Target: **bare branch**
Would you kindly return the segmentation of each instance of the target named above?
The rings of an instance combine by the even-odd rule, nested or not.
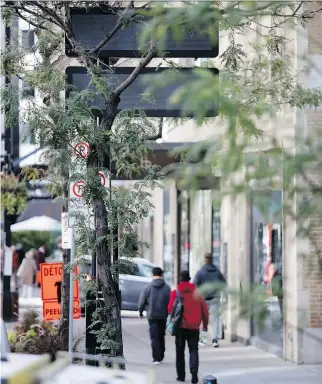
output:
[[[96,54],[100,51],[102,47],[107,44],[110,40],[122,27],[124,23],[124,20],[122,20],[122,21],[116,24],[116,25],[110,33],[100,42],[92,49],[89,52],[90,56],[92,54]],[[133,1],[130,1],[126,9],[125,8],[125,13],[126,13],[133,7],[134,3]],[[135,14],[131,16],[132,19],[135,15]]]
[[[123,91],[127,89],[136,79],[140,73],[142,69],[143,69],[155,58],[157,54],[157,49],[153,47],[145,57],[143,57],[138,65],[128,77],[116,88],[112,94],[115,98],[119,97]]]
[[[20,18],[25,21],[29,24],[33,26],[37,29],[42,29],[50,32],[54,34],[51,30],[45,27],[41,24],[38,24],[27,18],[23,15],[22,14],[16,7],[15,10],[16,13],[19,17]]]

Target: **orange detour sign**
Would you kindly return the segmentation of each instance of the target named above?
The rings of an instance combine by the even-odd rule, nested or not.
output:
[[[43,317],[45,321],[49,321],[60,320],[61,314],[61,305],[56,301],[44,301],[43,304]],[[81,314],[80,301],[78,300],[74,300],[73,317],[75,319],[79,319],[81,318]]]
[[[43,301],[50,301],[48,300],[56,301],[58,304],[61,300],[61,289],[62,279],[63,263],[40,263],[41,277],[41,296]],[[78,281],[76,279],[74,282],[74,299],[78,299],[79,297]],[[75,272],[77,275],[77,266]]]

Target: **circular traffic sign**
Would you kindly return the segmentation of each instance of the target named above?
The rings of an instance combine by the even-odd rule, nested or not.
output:
[[[90,148],[88,143],[86,142],[80,142],[74,146],[74,153],[77,158],[87,158],[89,151]]]
[[[73,193],[77,198],[81,198],[83,196],[85,184],[86,184],[85,181],[81,180],[76,182],[75,182],[72,188]]]
[[[98,173],[100,177],[102,186],[105,187],[106,183],[106,178],[104,174],[103,173],[99,171]]]

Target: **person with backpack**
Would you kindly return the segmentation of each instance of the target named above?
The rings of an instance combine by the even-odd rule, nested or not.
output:
[[[195,292],[196,286],[190,282],[190,278],[189,271],[185,270],[180,273],[179,282],[177,289],[171,292],[168,308],[169,318],[170,316],[175,329],[171,335],[175,335],[176,355],[176,359],[177,381],[185,382],[185,345],[187,341],[190,357],[190,372],[192,377],[191,382],[194,384],[198,383],[199,354],[198,350],[199,334],[199,329],[202,322],[203,328],[207,330],[209,314],[205,300],[201,297],[196,297]]]
[[[210,315],[211,320],[212,336],[213,347],[219,347],[218,339],[221,338],[222,331],[221,327],[220,308],[220,300],[221,292],[226,285],[226,281],[223,275],[219,269],[213,264],[213,257],[211,253],[206,253],[204,258],[205,262],[204,266],[197,272],[194,279],[194,283],[198,288],[206,283],[213,283],[215,288],[211,290],[205,298]],[[207,340],[201,340],[201,345],[205,345]]]
[[[169,301],[171,289],[165,282],[163,278],[163,270],[158,267],[154,267],[152,271],[153,279],[151,283],[142,291],[139,301],[139,314],[140,318],[143,318],[143,312],[146,308],[149,324],[149,328],[152,350],[153,364],[158,364],[163,361],[165,352],[165,334],[167,317],[168,315],[167,308]]]

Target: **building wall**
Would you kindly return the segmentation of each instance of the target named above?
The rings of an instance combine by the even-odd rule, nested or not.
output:
[[[321,354],[317,353],[321,345],[321,327],[322,317],[321,312],[322,300],[321,279],[316,273],[308,275],[308,265],[301,255],[310,253],[311,247],[307,240],[298,238],[297,234],[298,224],[289,218],[285,218],[283,228],[284,311],[285,319],[283,328],[284,338],[284,348],[279,354],[287,359],[299,363],[304,362],[317,363]],[[226,244],[228,261],[227,280],[230,287],[237,290],[247,290],[250,285],[250,207],[244,196],[239,196],[235,199],[223,197],[221,207],[221,245]],[[321,109],[301,111],[285,106],[273,119],[267,118],[257,122],[264,132],[273,133],[281,140],[286,148],[296,151],[296,137],[302,137],[322,126]],[[300,27],[292,29],[284,28],[283,33],[289,40],[283,53],[291,56],[292,69],[296,72],[303,69],[304,62],[307,58],[322,71],[321,62],[321,13],[315,19],[309,22],[307,31]],[[211,221],[206,217],[211,210],[211,199],[203,191],[197,193],[191,204],[191,240],[190,271],[192,276],[202,261],[202,254],[212,245],[206,227],[211,228]],[[192,120],[166,129],[164,136],[165,141],[195,141],[205,139],[224,132],[225,125],[216,117],[198,129]],[[235,321],[239,306],[231,299],[228,304],[228,309],[224,316],[227,337],[231,340],[239,339],[248,343],[251,339],[251,325],[249,321]],[[300,77],[300,83],[308,87],[318,86],[321,79],[320,72],[313,69]],[[238,42],[244,45],[254,41],[260,42],[261,38],[255,34],[244,37],[239,35]],[[314,236],[320,241],[322,224],[317,221]],[[256,148],[263,148],[268,144],[256,142]],[[272,352],[277,353],[277,349],[261,344]],[[297,209],[295,200],[293,209]],[[309,5],[316,7],[317,3]],[[225,42],[220,47],[223,49]]]
[[[293,286],[295,290],[293,301],[296,310],[290,308],[291,313],[286,324],[286,336],[285,356],[299,363],[322,363],[322,357],[320,353],[322,346],[322,277],[319,267],[319,259],[316,248],[306,239],[302,239],[296,236],[296,247],[295,252],[297,264]],[[307,57],[311,67],[303,81],[308,88],[321,87],[322,83],[321,73],[322,69],[322,16],[319,12],[314,19],[309,20],[307,31],[298,30],[298,41],[297,50],[300,63],[302,54]],[[296,126],[295,131],[298,137],[317,136],[316,132],[322,128],[322,106],[312,109],[308,109],[304,112],[298,111],[296,115]],[[312,239],[320,250],[322,245],[321,241],[322,223],[320,217],[312,217],[311,222],[313,228],[311,233]],[[322,181],[320,169],[310,175],[316,184],[321,185]],[[320,10],[321,2],[305,4],[306,10]],[[296,223],[292,224],[296,227]]]

